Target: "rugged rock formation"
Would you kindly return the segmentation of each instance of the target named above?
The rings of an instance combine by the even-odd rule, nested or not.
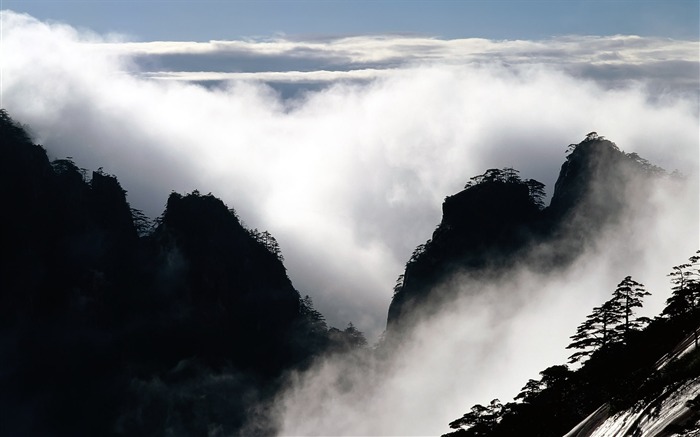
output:
[[[277,242],[269,233],[245,229],[234,212],[212,195],[171,193],[165,211],[152,228],[141,212],[131,209],[117,178],[100,171],[88,173],[69,158],[50,161],[42,146],[33,144],[23,128],[0,110],[0,198],[3,212],[0,220],[0,435],[204,435],[215,429],[228,435],[239,432],[251,408],[273,394],[283,372],[301,368],[320,353],[365,346],[364,336],[352,326],[343,331],[328,326],[309,298],[301,299],[288,278]],[[275,433],[270,428],[256,430],[262,434]]]
[[[631,192],[643,190],[643,185],[650,182],[650,177],[664,172],[635,154],[626,154],[610,141],[591,133],[579,144],[570,146],[570,153],[561,168],[550,205],[539,209],[536,193],[537,181],[522,181],[513,169],[491,170],[476,178],[462,191],[445,199],[442,220],[429,241],[416,249],[395,292],[388,314],[387,332],[389,337],[410,326],[413,318],[429,315],[433,304],[452,298],[439,286],[457,272],[475,277],[487,278],[519,263],[542,272],[563,267],[574,261],[590,242],[595,240],[606,227],[615,223],[632,201]]]

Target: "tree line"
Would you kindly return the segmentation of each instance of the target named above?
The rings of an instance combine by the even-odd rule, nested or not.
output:
[[[279,243],[269,232],[246,228],[234,210],[210,193],[170,194],[162,215],[154,220],[130,205],[118,179],[100,169],[91,173],[75,164],[71,157],[51,161],[45,148],[33,142],[25,130],[0,108],[0,197],[5,213],[0,215],[0,334],[0,353],[13,359],[0,361],[0,409],[4,412],[0,425],[2,435],[238,435],[251,410],[272,400],[284,374],[304,369],[325,353],[340,353],[367,349],[365,336],[351,323],[343,329],[329,327],[309,297],[302,298],[286,274]],[[257,434],[276,435],[276,422],[268,420]]]
[[[566,364],[552,366],[540,372],[540,379],[530,379],[512,401],[504,404],[495,398],[486,405],[475,404],[466,414],[448,424],[454,431],[444,435],[454,437],[528,435],[541,436],[562,435],[602,404],[607,402],[613,412],[628,408],[641,399],[652,399],[670,385],[692,377],[700,376],[700,366],[695,358],[681,359],[661,371],[654,369],[656,360],[689,334],[693,333],[697,347],[700,318],[700,249],[687,262],[673,267],[668,276],[672,285],[671,293],[661,314],[653,319],[637,316],[635,312],[643,307],[643,298],[650,295],[643,284],[627,276],[615,288],[610,299],[595,308],[577,328],[567,348],[577,350],[569,358],[569,364],[580,364],[580,368],[573,370]]]
[[[505,167],[501,169],[487,169],[483,174],[472,177],[463,187],[466,189],[479,185],[487,183],[502,183],[523,185],[527,186],[530,199],[542,210],[545,206],[544,202],[545,192],[545,185],[537,180],[533,179],[522,180],[519,175],[519,171],[510,167]]]

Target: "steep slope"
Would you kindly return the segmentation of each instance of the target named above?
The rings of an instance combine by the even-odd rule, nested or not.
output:
[[[154,341],[162,348],[165,341],[170,352],[179,349],[177,356],[196,356],[219,364],[228,360],[240,367],[254,367],[259,371],[278,372],[290,362],[289,352],[284,351],[288,333],[300,312],[300,296],[291,284],[281,260],[242,226],[236,216],[218,199],[211,195],[190,194],[183,196],[172,192],[158,227],[146,240],[153,265],[147,270],[154,273],[153,286],[159,293],[167,298],[159,311],[167,321],[167,329],[174,331]]]
[[[114,177],[96,171],[90,179],[68,159],[50,162],[43,147],[32,144],[25,132],[3,110],[0,114],[0,146],[3,157],[0,172],[0,192],[4,213],[0,215],[0,373],[0,402],[3,413],[0,433],[8,435],[53,433],[80,434],[79,430],[94,430],[113,413],[111,406],[120,363],[121,344],[115,322],[124,315],[115,304],[118,296],[126,289],[136,267],[134,263],[138,239],[124,192]]]
[[[563,437],[598,437],[633,436],[642,435],[650,437],[665,435],[691,435],[687,431],[700,431],[700,377],[697,377],[700,357],[695,340],[696,333],[694,332],[685,337],[679,344],[657,361],[650,371],[654,378],[659,378],[659,374],[668,373],[666,366],[670,364],[672,368],[670,373],[683,374],[681,378],[669,380],[657,396],[650,396],[646,393],[639,395],[631,407],[612,414],[608,403],[604,404],[574,427]]]
[[[388,314],[388,332],[394,332],[404,320],[409,320],[417,311],[425,313],[431,309],[430,301],[448,298],[433,291],[436,285],[456,272],[465,270],[482,271],[507,267],[512,262],[516,252],[527,244],[532,237],[533,227],[541,213],[535,202],[530,196],[526,183],[501,180],[490,180],[478,184],[452,196],[447,197],[443,205],[443,219],[428,242],[417,249],[406,268],[401,287],[394,295]]]
[[[122,286],[132,268],[131,257],[136,248],[138,237],[124,191],[114,177],[100,172],[93,172],[90,178],[68,158],[50,162],[43,147],[33,144],[22,130],[3,112],[0,116],[0,129],[3,157],[0,173],[0,192],[6,213],[0,219],[0,235],[2,242],[0,268],[0,301],[5,323],[15,321],[18,316],[25,314],[40,314],[49,318],[68,309],[79,311],[81,307],[97,304],[98,296],[109,289]]]
[[[302,367],[324,350],[345,350],[364,346],[364,336],[352,326],[343,331],[328,327],[308,297],[302,300],[287,276],[276,240],[268,233],[245,229],[233,210],[212,195],[171,193],[165,211],[151,231],[142,214],[131,209],[117,178],[100,171],[88,173],[69,158],[50,161],[44,147],[32,143],[25,130],[0,109],[0,197],[3,203],[0,225],[0,435],[204,435],[210,433],[238,434],[255,406],[274,394],[283,373]],[[261,424],[259,434],[275,433],[270,424]]]
[[[626,154],[610,141],[591,132],[581,143],[570,146],[570,153],[561,168],[550,205],[544,209],[538,199],[538,181],[522,181],[513,169],[489,170],[483,175],[473,178],[464,190],[447,198],[443,204],[443,218],[430,240],[418,248],[408,262],[402,279],[398,284],[388,312],[387,333],[389,337],[411,327],[417,318],[429,315],[432,308],[451,297],[441,284],[459,272],[476,280],[497,276],[517,263],[542,272],[567,266],[609,226],[615,224],[629,204],[631,192],[643,190],[643,185],[650,183],[652,176],[664,173],[661,169],[652,165],[635,154]]]

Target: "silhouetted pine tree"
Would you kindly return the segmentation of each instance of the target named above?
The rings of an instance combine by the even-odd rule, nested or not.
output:
[[[663,315],[673,318],[678,318],[687,327],[684,329],[692,329],[694,334],[696,348],[698,345],[698,329],[696,316],[700,308],[700,249],[695,254],[689,258],[689,262],[673,267],[673,271],[668,275],[671,279],[673,285],[671,297],[666,302],[667,305],[663,311]]]
[[[597,350],[606,348],[610,344],[621,340],[621,335],[616,328],[620,323],[624,316],[624,312],[620,303],[615,299],[610,299],[601,306],[594,308],[592,313],[587,318],[577,329],[576,334],[570,337],[574,341],[566,347],[569,349],[581,349],[581,351],[573,354],[569,357],[569,362],[574,363],[593,354]]]
[[[613,298],[618,302],[624,316],[624,321],[619,327],[623,333],[625,341],[628,339],[630,331],[637,331],[642,329],[650,322],[649,318],[644,317],[634,318],[634,309],[643,307],[642,299],[651,294],[644,289],[644,285],[633,280],[630,276],[626,276],[618,285],[613,294]]]
[[[617,286],[612,298],[599,307],[595,307],[593,311],[582,324],[578,327],[575,335],[570,337],[573,341],[566,349],[582,349],[569,357],[569,362],[573,363],[591,355],[597,350],[605,348],[611,344],[627,340],[630,332],[640,330],[651,321],[646,317],[634,318],[634,308],[642,308],[642,298],[651,294],[644,289],[643,284],[636,282],[628,275]]]
[[[671,297],[666,301],[667,307],[663,310],[663,314],[672,317],[691,312],[700,306],[700,250],[694,256],[689,257],[689,262],[673,267],[673,271],[668,274],[673,285]]]
[[[504,406],[498,399],[494,399],[486,406],[479,404],[474,405],[471,409],[460,418],[454,421],[449,424],[450,428],[460,430],[456,435],[471,436],[485,436],[490,434],[498,424],[504,411]]]
[[[528,188],[529,196],[538,207],[538,208],[543,209],[545,206],[544,202],[545,190],[544,191],[545,185],[537,180],[529,179],[525,182]]]
[[[326,334],[328,330],[328,327],[324,316],[319,311],[314,308],[312,299],[308,294],[305,297],[301,299],[300,306],[300,311],[301,315],[307,323],[309,331],[313,333],[321,333]]]

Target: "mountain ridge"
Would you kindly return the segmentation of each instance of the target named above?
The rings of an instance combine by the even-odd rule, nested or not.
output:
[[[522,180],[514,168],[492,169],[470,179],[464,190],[445,198],[442,220],[427,243],[418,247],[405,268],[388,311],[386,339],[373,350],[352,323],[345,330],[329,327],[308,296],[302,297],[287,276],[281,251],[272,234],[245,228],[235,211],[213,195],[170,193],[163,214],[151,224],[139,211],[132,209],[117,178],[102,171],[86,172],[69,158],[50,161],[44,148],[33,143],[22,127],[0,110],[0,145],[4,158],[0,163],[0,195],[9,214],[0,217],[0,356],[13,358],[0,360],[0,405],[9,419],[0,422],[0,434],[105,435],[203,434],[268,435],[279,432],[270,405],[285,387],[287,378],[330,356],[356,351],[380,357],[392,354],[392,346],[423,317],[428,317],[456,295],[439,286],[456,273],[470,279],[490,280],[517,264],[545,273],[568,266],[622,216],[629,204],[632,180],[643,184],[665,172],[634,154],[624,153],[613,143],[593,133],[572,147],[563,165],[549,206],[543,206],[544,185],[532,179]],[[566,411],[560,425],[562,429],[603,398],[596,392],[573,411]],[[543,372],[543,384],[555,385],[569,381],[570,371],[555,365]],[[656,335],[644,345],[661,351],[670,328],[655,324]]]
[[[443,217],[430,240],[416,249],[398,283],[388,312],[387,331],[389,335],[401,330],[402,319],[411,319],[414,307],[430,307],[431,294],[439,302],[449,296],[437,296],[440,283],[457,274],[481,275],[487,277],[516,264],[527,263],[531,268],[541,272],[564,268],[574,262],[591,241],[606,227],[616,223],[626,206],[631,189],[630,178],[634,177],[637,182],[648,183],[648,179],[665,174],[663,170],[650,164],[634,153],[625,154],[612,142],[592,132],[581,143],[569,145],[569,153],[561,167],[550,205],[545,207],[541,200],[544,186],[536,180],[522,180],[514,169],[489,169],[484,175],[476,176],[460,192],[446,198],[443,204]],[[538,245],[546,245],[546,251],[536,249]]]
[[[131,208],[117,178],[100,170],[91,173],[79,167],[69,158],[50,161],[44,147],[33,143],[25,131],[4,110],[0,112],[0,196],[7,214],[0,215],[0,346],[0,411],[0,434],[103,435],[152,435],[167,431],[187,435],[208,433],[212,425],[226,433],[239,433],[248,420],[247,412],[273,397],[287,372],[304,370],[317,355],[365,347],[364,335],[351,325],[343,330],[329,327],[308,296],[302,298],[287,276],[279,246],[271,234],[244,228],[234,210],[209,193],[170,194],[164,212],[151,227],[142,213]],[[246,395],[221,397],[221,402],[211,403],[206,395],[221,396],[222,391]],[[275,432],[271,421],[256,432],[262,436]]]

